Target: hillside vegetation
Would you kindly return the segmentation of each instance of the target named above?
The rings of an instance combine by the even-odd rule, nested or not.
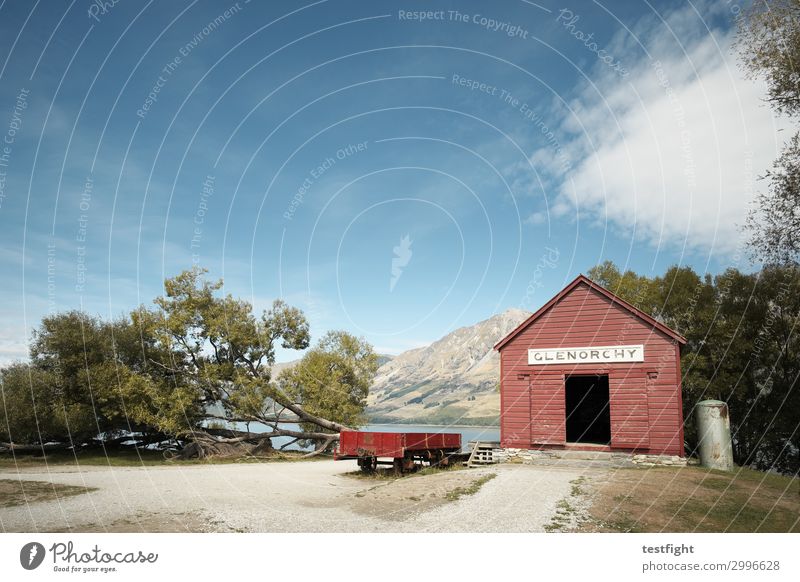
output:
[[[457,329],[428,346],[407,351],[399,355],[379,368],[369,394],[367,413],[371,422],[436,424],[495,425],[499,424],[499,354],[492,348],[495,344],[528,317],[530,313],[517,309],[511,309],[476,324]]]

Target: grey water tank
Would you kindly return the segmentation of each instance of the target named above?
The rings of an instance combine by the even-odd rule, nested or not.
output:
[[[698,446],[701,465],[708,468],[729,471],[734,469],[730,427],[730,421],[727,403],[716,400],[706,400],[698,403],[695,410],[695,416],[698,435]]]

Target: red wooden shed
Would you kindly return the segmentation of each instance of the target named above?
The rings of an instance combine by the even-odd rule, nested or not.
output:
[[[495,346],[501,355],[501,446],[526,449],[571,448],[676,455],[683,456],[683,424],[680,361],[680,348],[687,342],[682,336],[581,274],[572,282]]]

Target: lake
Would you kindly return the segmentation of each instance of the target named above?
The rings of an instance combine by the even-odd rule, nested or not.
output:
[[[462,435],[462,449],[466,449],[469,442],[478,440],[485,441],[500,441],[500,432],[499,427],[465,426],[429,425],[397,424],[376,424],[364,426],[362,430],[366,431],[385,432],[436,432],[459,433]]]
[[[469,442],[477,440],[486,441],[500,441],[499,427],[431,425],[399,424],[373,424],[360,428],[364,431],[385,432],[437,432],[458,433],[462,434],[462,448],[466,449]],[[273,447],[278,448],[282,445],[292,440],[290,437],[276,437],[272,439]],[[265,428],[258,426],[251,426],[250,430],[254,432],[263,432]],[[301,450],[296,444],[287,448],[287,450]],[[297,430],[296,426],[286,424],[286,428]],[[243,431],[245,427],[237,427]]]

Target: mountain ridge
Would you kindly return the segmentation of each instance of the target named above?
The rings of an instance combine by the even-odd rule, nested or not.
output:
[[[403,352],[379,368],[367,401],[367,414],[371,422],[435,424],[497,424],[499,412],[499,355],[492,347],[526,319],[531,313],[515,308],[511,308],[473,325],[460,327],[428,345]]]

